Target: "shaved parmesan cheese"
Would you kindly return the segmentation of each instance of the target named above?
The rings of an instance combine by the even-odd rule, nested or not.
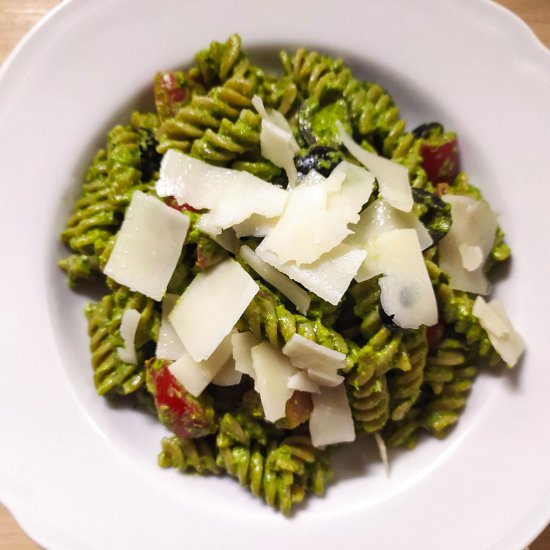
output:
[[[226,229],[217,235],[213,236],[213,239],[221,246],[226,250],[234,254],[237,254],[240,244],[240,243],[233,229]]]
[[[488,303],[481,297],[477,296],[472,310],[472,314],[480,319],[480,323],[485,330],[492,333],[498,337],[502,337],[506,335],[510,332],[510,324],[507,317],[503,316],[497,308],[495,308],[495,300]]]
[[[346,132],[341,122],[337,120],[336,124],[338,128],[341,141],[352,155],[368,169],[376,178],[378,182],[380,194],[390,205],[399,210],[406,212],[410,212],[413,206],[413,200],[411,188],[409,181],[407,168],[397,163],[371,153],[367,151],[357,143]]]
[[[483,254],[479,246],[473,246],[466,244],[460,244],[458,248],[461,258],[463,267],[468,271],[473,271],[481,266],[483,259]]]
[[[261,151],[262,156],[285,170],[290,186],[293,186],[297,177],[297,171],[293,160],[299,149],[292,134],[282,129],[268,119],[262,119],[260,139]]]
[[[212,380],[213,384],[224,387],[238,385],[242,378],[242,373],[235,369],[235,362],[232,357],[222,366],[221,369]]]
[[[487,303],[480,295],[475,300],[472,312],[479,320],[481,326],[485,329],[492,344],[503,360],[510,366],[514,366],[525,349],[525,345],[519,333],[515,330],[506,314],[502,305],[496,298]]]
[[[349,442],[355,440],[355,431],[351,412],[344,384],[334,388],[322,388],[320,394],[312,394],[313,408],[309,423],[310,433],[313,445],[319,447],[344,442]]]
[[[321,197],[319,204],[326,207],[326,197],[327,193],[335,193],[339,191],[343,182],[346,177],[346,173],[343,169],[338,172],[335,168],[327,179],[325,177],[314,169],[310,170],[307,174],[298,176],[297,186],[317,186],[321,193],[319,196]]]
[[[339,385],[344,381],[344,377],[340,375],[322,370],[312,369],[308,369],[307,372],[309,379],[315,382],[321,386],[331,387],[335,387]]]
[[[300,264],[316,262],[320,256],[336,247],[350,233],[345,224],[334,217],[320,203],[320,197],[326,197],[326,192],[317,185],[301,185],[290,193],[286,209],[275,227],[262,242],[263,247],[277,255],[280,262],[284,264],[290,261]]]
[[[174,196],[179,205],[186,203],[197,209],[210,209],[209,213],[201,215],[200,226],[212,235],[218,233],[222,230],[238,224],[256,214],[270,218],[278,216],[283,212],[287,197],[286,191],[247,172],[213,166],[174,150],[169,150],[164,156],[161,163],[160,178],[156,185],[157,194],[162,197]]]
[[[308,378],[313,381],[322,386],[336,386],[342,383],[344,378],[336,373],[338,370],[345,367],[346,355],[335,350],[332,350],[295,333],[289,340],[282,349],[282,352],[289,357],[293,365],[301,369],[307,370]]]
[[[324,255],[315,262],[308,265],[299,266],[293,262],[283,264],[277,256],[266,248],[263,241],[256,249],[256,254],[263,260],[321,298],[334,305],[339,303],[366,256],[366,251],[354,249],[343,243]]]
[[[195,361],[201,361],[208,358],[231,331],[235,324],[259,289],[258,285],[242,267],[234,259],[227,259],[200,273],[196,276],[184,292],[169,315],[169,319],[187,351]]]
[[[411,228],[415,230],[422,250],[430,246],[433,242],[427,230],[414,213],[407,213],[397,210],[384,200],[378,198],[361,213],[359,222],[350,228],[355,232],[344,241],[351,246],[366,249],[367,255],[355,278],[359,283],[382,273],[382,268],[378,260],[378,252],[376,240],[381,234],[398,229],[407,229]]]
[[[319,384],[311,380],[308,376],[306,371],[299,371],[289,378],[288,382],[288,386],[290,389],[312,393],[320,393],[320,389]]]
[[[346,355],[340,352],[328,348],[304,337],[295,332],[282,349],[282,352],[289,357],[293,365],[301,369],[312,369],[336,374],[337,370],[345,367],[346,359]]]
[[[188,217],[158,200],[139,191],[135,191],[118,234],[112,251],[104,270],[104,274],[118,283],[158,301],[162,299],[181,253],[190,222]]]
[[[292,366],[288,358],[282,354],[280,350],[274,347],[268,342],[263,342],[251,349],[253,366],[255,374],[255,389],[259,393],[264,411],[266,420],[273,422],[285,416],[286,401],[292,396],[293,390],[288,386],[290,378],[296,373],[296,368]]]
[[[257,95],[254,95],[251,101],[252,104],[258,113],[262,118],[263,119],[269,119],[269,116],[261,98]],[[285,118],[285,123],[288,124],[288,123]]]
[[[378,256],[378,261],[384,275],[379,282],[381,293],[381,304],[384,310],[389,316],[393,316],[393,322],[403,328],[417,328],[422,325],[431,326],[437,322],[438,315],[436,299],[421,251],[416,233],[413,229],[399,229],[382,234],[376,239]]]
[[[388,479],[390,476],[390,466],[388,457],[387,448],[383,439],[379,432],[375,432],[374,437],[379,453],[381,459]]]
[[[141,314],[136,309],[125,309],[123,313],[119,330],[125,346],[117,348],[118,355],[122,362],[137,365],[137,358],[135,346],[135,337]]]
[[[279,217],[267,218],[254,213],[250,218],[234,226],[233,228],[237,237],[240,238],[248,236],[257,237],[264,237],[270,233],[277,223]]]
[[[243,332],[241,333],[233,333],[231,338],[233,351],[233,357],[235,364],[235,370],[248,375],[255,380],[255,373],[253,367],[251,350],[260,343],[260,340],[250,332]]]
[[[296,168],[293,160],[300,149],[293,135],[288,122],[282,114],[275,110],[267,113],[259,96],[253,96],[252,103],[262,118],[260,140],[261,152],[262,156],[285,170],[291,187],[295,184],[297,176]]]
[[[168,318],[168,316],[178,300],[179,296],[174,294],[167,294],[162,301],[162,316],[156,350],[156,357],[160,359],[172,360],[176,360],[186,353],[186,350]]]
[[[414,229],[417,233],[421,249],[424,250],[430,246],[433,242],[428,231],[415,214],[403,212],[394,208],[386,201],[382,199],[377,199],[364,210],[361,212],[359,222],[351,228],[355,234],[349,236],[346,242],[361,244],[362,243],[368,243],[375,240],[380,234],[397,229]]]
[[[222,230],[216,225],[209,224],[204,222],[204,216],[201,216],[195,226],[202,232],[210,236],[212,239],[226,250],[236,255],[240,246],[240,242],[233,228],[230,228]]]
[[[330,213],[338,219],[347,224],[352,223],[357,223],[359,220],[359,213],[370,198],[374,185],[374,176],[365,169],[352,164],[344,160],[334,169],[327,181],[330,182],[331,178],[343,178],[343,184],[340,188],[330,192],[327,206]]]
[[[311,300],[308,293],[285,275],[280,272],[265,262],[253,251],[248,246],[244,245],[240,249],[240,255],[254,271],[266,281],[275,287],[293,303],[295,304],[299,312],[306,316]]]
[[[440,241],[439,250],[439,263],[442,270],[450,276],[450,287],[457,290],[461,290],[478,294],[486,294],[489,290],[489,283],[483,271],[483,265],[490,253],[494,241],[497,228],[497,217],[484,200],[476,200],[471,197],[454,195],[443,195],[443,200],[451,205],[452,224],[448,234]],[[479,257],[481,252],[481,261]]]
[[[187,352],[168,367],[173,376],[178,380],[191,395],[198,397],[218,373],[231,357],[232,350],[231,343],[231,336],[227,335],[214,352],[210,356],[207,360],[196,362]]]

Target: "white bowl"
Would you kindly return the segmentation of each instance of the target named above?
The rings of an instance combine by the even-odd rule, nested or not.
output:
[[[0,74],[0,166],[3,206],[0,239],[3,256],[3,368],[0,386],[0,496],[27,532],[44,546],[59,549],[96,548],[171,549],[200,544],[209,547],[270,548],[349,547],[447,549],[517,549],[529,543],[550,519],[549,414],[550,369],[547,364],[549,241],[548,233],[550,114],[550,56],[522,22],[495,4],[481,0],[396,0],[295,2],[288,0],[271,3],[238,0],[224,4],[209,0],[71,0],[60,5],[18,47]],[[151,104],[151,82],[156,71],[184,66],[213,39],[222,40],[237,31],[254,59],[272,63],[277,50],[305,44],[345,58],[361,76],[378,81],[391,91],[411,127],[422,121],[438,120],[458,132],[465,169],[499,213],[515,256],[507,277],[496,290],[527,345],[526,357],[513,372],[485,370],[479,377],[457,428],[444,441],[423,441],[413,452],[393,454],[391,479],[387,479],[372,447],[351,446],[336,458],[337,477],[324,498],[312,498],[290,520],[271,510],[230,479],[190,477],[156,467],[156,456],[164,428],[139,412],[110,406],[93,388],[82,308],[88,297],[69,291],[55,261],[63,254],[58,237],[86,167],[110,127],[126,120],[132,109]]]

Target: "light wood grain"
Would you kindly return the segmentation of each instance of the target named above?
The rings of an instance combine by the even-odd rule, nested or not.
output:
[[[37,21],[57,4],[57,0],[0,0],[0,65],[13,49],[17,43]],[[500,0],[499,3],[508,8],[523,18],[544,43],[550,48],[550,0]],[[0,503],[0,550],[40,550],[41,547],[31,540],[20,528],[6,509]],[[550,526],[530,546],[530,550],[550,550]]]

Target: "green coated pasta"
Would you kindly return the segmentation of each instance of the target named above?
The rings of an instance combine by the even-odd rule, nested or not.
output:
[[[183,471],[192,470],[199,474],[211,473],[212,474],[221,474],[220,470],[216,462],[216,449],[215,442],[212,438],[208,437],[193,439],[186,439],[175,436],[163,438],[162,443],[162,450],[158,458],[159,465],[164,468],[172,467]]]
[[[86,309],[86,316],[88,320],[88,332],[90,339],[90,348],[94,373],[94,382],[99,394],[104,395],[112,393],[129,394],[139,389],[144,383],[144,370],[143,366],[146,354],[147,343],[157,341],[160,318],[159,313],[156,309],[154,301],[138,293],[134,293],[121,286],[111,294],[106,295],[97,305],[90,304]],[[123,339],[120,335],[120,325],[123,313],[127,309],[136,309],[140,314],[140,318],[136,340],[136,345],[138,356],[137,364],[130,364],[121,360],[117,352],[118,348],[124,345]]]
[[[151,181],[158,167],[159,160],[155,158],[155,143],[150,126],[154,126],[156,119],[155,115],[145,116],[136,113],[132,125],[126,126],[117,126],[109,133],[107,141],[107,150],[98,152],[87,174],[80,198],[75,202],[74,212],[61,236],[63,240],[74,253],[60,262],[60,266],[67,272],[70,282],[74,283],[81,278],[88,278],[100,272],[105,263],[102,259],[102,255],[119,229],[133,192],[137,189],[147,191],[151,189]]]
[[[426,437],[445,437],[459,420],[478,371],[485,366],[501,368],[507,363],[496,333],[511,334],[506,321],[487,323],[474,307],[479,295],[461,289],[440,266],[445,266],[443,239],[453,235],[453,210],[445,195],[460,195],[474,202],[483,198],[461,167],[457,136],[434,121],[410,130],[390,92],[378,83],[358,77],[342,59],[304,48],[280,53],[279,75],[255,65],[243,50],[240,37],[236,33],[223,42],[215,41],[196,54],[192,66],[156,73],[153,85],[154,110],[134,113],[108,132],[104,147],[94,156],[61,236],[68,254],[58,262],[72,287],[93,279],[103,297],[86,307],[93,379],[98,394],[151,412],[168,432],[159,445],[158,466],[195,474],[233,477],[253,494],[286,515],[309,495],[323,495],[333,475],[330,457],[338,443],[357,437],[357,446],[366,438],[411,449]],[[128,227],[134,236],[142,233],[129,223],[138,200],[151,204],[156,217],[146,217],[146,245],[162,268],[160,276],[150,261],[123,267],[133,276],[154,271],[163,288],[153,292],[105,267]],[[294,199],[304,210],[312,204],[332,219],[311,214],[309,226],[295,225],[321,248],[315,261],[269,260],[278,248],[264,239],[276,231]],[[232,315],[212,352],[191,354],[194,342],[185,339],[185,330],[201,341],[214,321],[180,317],[203,306],[188,297],[219,268],[230,266],[242,277],[230,288],[240,306],[223,304],[223,283],[204,294],[204,313]],[[384,264],[380,236],[392,231],[406,232],[417,246],[418,267],[429,293],[415,280],[399,287],[392,279],[392,268]],[[411,210],[399,205],[383,172],[369,166],[341,135],[342,127],[349,138],[409,184]],[[497,227],[491,247],[489,233],[482,262],[473,267],[489,277],[494,264],[509,260],[511,252],[502,229]],[[328,402],[346,417],[345,436],[322,442],[318,436]],[[421,309],[417,295],[432,299],[431,322],[403,321],[386,298],[393,291],[397,309]],[[190,181],[188,173],[174,175],[177,185],[161,190],[171,155],[197,171],[200,182]],[[366,209],[384,203],[385,211],[360,235]],[[176,243],[171,258],[164,258],[155,236],[158,231]],[[469,242],[460,259],[464,268],[482,249]],[[297,199],[302,188],[319,184],[308,196],[308,204]],[[344,225],[340,241],[327,250],[327,240]],[[330,176],[338,165],[350,171],[342,181]],[[272,403],[265,392],[276,383],[279,402]],[[227,199],[236,188],[246,208]],[[245,195],[257,188],[265,192],[257,202]],[[285,196],[278,213],[271,208],[275,196]],[[225,223],[226,213],[241,215],[240,223]],[[345,289],[333,300],[341,277],[348,277]],[[396,246],[394,264],[408,254]],[[242,301],[240,284],[253,289]],[[167,232],[171,223],[178,227],[176,236]],[[362,266],[373,276],[364,281]],[[349,264],[337,262],[346,253]]]
[[[264,498],[267,504],[278,508],[287,515],[294,504],[302,501],[309,489],[317,495],[323,494],[327,480],[332,476],[332,471],[327,462],[326,451],[320,451],[312,446],[310,439],[306,436],[297,435],[286,437],[279,441],[267,436],[258,424],[251,428],[249,421],[247,426],[242,426],[238,419],[226,414],[221,420],[216,442],[219,451],[217,463],[231,475],[237,478],[241,484],[248,487],[254,495]]]

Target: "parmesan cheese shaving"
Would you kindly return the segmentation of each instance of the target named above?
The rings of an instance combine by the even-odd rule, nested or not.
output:
[[[307,372],[309,379],[316,383],[320,386],[333,387],[339,386],[344,381],[344,377],[340,375],[322,370],[312,369],[308,369]]]
[[[433,242],[427,230],[414,213],[407,213],[397,210],[384,200],[378,198],[361,213],[359,222],[352,227],[353,233],[344,242],[355,248],[363,248],[367,253],[366,257],[355,278],[359,283],[382,273],[382,268],[379,261],[378,247],[376,240],[382,234],[398,229],[415,229],[422,250],[430,246]]]
[[[378,183],[381,196],[392,206],[397,209],[406,212],[410,212],[413,206],[413,200],[411,188],[409,181],[407,168],[397,163],[371,153],[367,151],[357,143],[346,132],[341,122],[337,121],[336,123],[341,140],[350,153],[370,171],[374,174]]]
[[[300,313],[306,316],[311,300],[308,293],[285,275],[265,262],[253,251],[248,246],[244,245],[240,249],[240,255],[253,270],[272,286],[276,288],[294,304]]]
[[[262,242],[262,246],[276,255],[281,263],[294,262],[298,265],[312,263],[319,259],[321,255],[335,248],[351,232],[347,228],[346,224],[333,217],[320,202],[327,193],[317,185],[301,185],[290,193],[286,209],[275,227]]]
[[[355,431],[351,412],[344,384],[334,388],[321,388],[320,394],[312,394],[313,408],[309,423],[310,432],[312,443],[315,447],[320,447],[337,443],[354,441],[355,437]]]
[[[221,231],[218,235],[213,236],[213,240],[216,242],[226,250],[234,254],[237,254],[240,244],[238,237],[233,229],[226,229]]]
[[[212,383],[216,385],[225,387],[232,386],[239,384],[242,378],[242,373],[236,370],[235,365],[235,361],[231,357],[222,367],[221,369],[212,380]]]
[[[359,213],[370,198],[374,185],[374,176],[365,169],[352,164],[344,160],[334,169],[327,181],[328,182],[327,189],[332,189],[329,194],[327,208],[332,215],[346,224],[359,222]],[[330,185],[331,180],[335,178],[342,179],[343,183],[337,188]]]
[[[431,326],[437,322],[438,314],[436,299],[421,251],[416,232],[412,229],[399,229],[382,234],[376,239],[377,246],[378,260],[384,275],[379,282],[381,292],[380,301],[385,312],[393,318],[393,322],[403,328],[411,328],[415,329],[422,325]]]
[[[296,368],[292,366],[288,358],[282,354],[280,350],[274,347],[268,342],[263,342],[251,349],[253,366],[255,374],[255,387],[260,396],[265,415],[266,420],[273,422],[285,416],[286,403],[292,395],[293,391],[289,386],[289,380],[296,372]]]
[[[137,364],[137,358],[135,344],[135,338],[141,315],[136,309],[125,309],[123,313],[119,330],[125,346],[117,348],[117,353],[121,361],[134,365]]]
[[[207,360],[221,342],[231,331],[235,324],[259,289],[257,284],[243,268],[234,259],[227,259],[200,273],[195,277],[180,298],[169,315],[169,319],[189,354],[196,361]]]
[[[361,212],[358,223],[351,227],[354,233],[346,240],[357,244],[368,243],[377,238],[380,234],[397,229],[414,229],[417,233],[421,249],[424,250],[434,243],[428,231],[415,214],[403,212],[394,208],[386,201],[382,199],[377,199]]]
[[[289,357],[293,365],[301,369],[310,369],[331,372],[335,374],[337,370],[345,367],[346,361],[346,355],[340,352],[328,348],[304,337],[295,332],[282,349],[282,352]]]
[[[489,290],[489,283],[483,271],[483,266],[491,251],[497,228],[497,217],[484,200],[476,200],[471,197],[455,195],[443,195],[443,200],[451,205],[452,226],[446,236],[439,243],[439,263],[441,270],[450,276],[450,287],[457,290],[461,290],[478,294],[486,294]]]
[[[315,262],[308,265],[299,266],[293,262],[283,264],[277,256],[266,248],[263,241],[256,249],[256,254],[266,262],[321,298],[334,305],[339,303],[364,260],[367,253],[363,250],[354,249],[343,243],[324,255]]]
[[[255,214],[270,218],[277,217],[283,212],[287,198],[286,191],[247,172],[217,167],[174,150],[169,150],[164,156],[161,163],[160,178],[156,185],[157,194],[162,197],[173,196],[180,205],[186,203],[197,209],[209,209],[208,213],[201,215],[200,226],[212,235],[246,220]]]
[[[260,139],[261,153],[263,157],[271,161],[275,165],[284,169],[287,175],[290,187],[294,186],[297,178],[297,172],[294,163],[294,158],[300,149],[293,135],[289,124],[285,117],[277,111],[267,112],[260,97],[255,95],[252,100],[252,103],[262,118]]]
[[[320,389],[319,384],[311,380],[308,376],[306,371],[299,371],[289,378],[288,382],[288,386],[290,389],[312,393],[320,393]]]
[[[162,302],[162,316],[156,350],[156,358],[175,361],[185,354],[186,350],[168,318],[179,297],[178,295],[172,294],[166,294]]]
[[[375,432],[374,437],[379,453],[381,459],[383,464],[386,475],[389,479],[390,475],[390,466],[387,449],[386,445],[382,437],[379,432]]]
[[[519,334],[513,327],[503,308],[502,304],[496,299],[491,300],[488,304],[480,295],[475,300],[472,312],[479,320],[480,324],[486,331],[493,346],[506,364],[510,366],[514,366],[524,351],[525,347],[523,340]]]
[[[195,361],[187,352],[176,361],[169,365],[168,369],[172,374],[184,387],[193,397],[198,397],[218,373],[231,357],[232,350],[231,343],[231,336],[227,335],[214,352],[210,356],[207,360],[201,361]]]
[[[233,353],[233,357],[235,364],[235,370],[249,376],[255,380],[255,373],[253,367],[251,350],[260,343],[260,340],[250,332],[244,332],[242,333],[233,333],[231,338]]]
[[[463,267],[468,271],[473,271],[480,267],[482,263],[483,259],[483,254],[479,246],[473,246],[466,244],[460,244],[458,248],[461,258]]]
[[[118,234],[111,254],[104,269],[104,274],[118,283],[158,301],[162,299],[181,253],[190,222],[188,217],[158,200],[139,191],[135,191]]]
[[[234,226],[234,230],[237,237],[240,238],[248,236],[257,237],[265,237],[271,232],[277,223],[279,217],[267,218],[254,213],[250,218]]]
[[[326,207],[327,194],[332,193],[337,193],[340,189],[346,177],[346,171],[343,169],[338,171],[336,167],[327,179],[325,177],[314,169],[310,170],[307,174],[298,176],[297,186],[316,186],[319,191],[319,195],[320,199],[319,204]]]

